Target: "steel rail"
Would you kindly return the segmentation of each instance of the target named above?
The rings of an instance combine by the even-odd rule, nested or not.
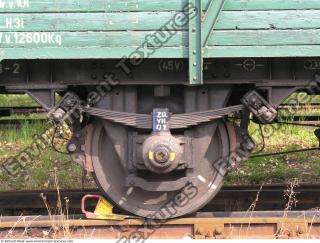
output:
[[[224,186],[211,203],[210,203],[202,210],[207,211],[236,211],[247,210],[258,197],[258,201],[255,206],[255,211],[270,210],[283,210],[287,202],[284,197],[285,192],[287,189],[287,184],[274,184],[276,185],[254,186]],[[56,208],[58,198],[57,195],[57,191],[32,191],[10,192],[4,192],[0,193],[0,210],[5,214],[6,211],[10,213],[12,211],[22,211],[26,210],[30,211],[39,210],[46,210],[44,202],[41,194],[45,195],[46,201],[50,208]],[[320,205],[320,184],[301,184],[299,187],[295,188],[296,198],[298,201],[293,210],[307,210],[319,207]],[[73,212],[78,212],[80,208],[80,202],[83,196],[90,194],[94,194],[101,195],[100,191],[96,189],[88,189],[86,190],[60,190],[60,197],[63,204],[65,202],[64,198],[68,198],[68,208],[75,211]],[[88,204],[93,206],[94,202]]]
[[[189,217],[169,220],[161,219],[146,220],[137,218],[126,219],[122,221],[106,220],[84,220],[82,215],[64,216],[52,215],[54,216],[38,216],[2,217],[0,220],[0,236],[6,233],[4,229],[10,229],[11,232],[21,229],[26,230],[50,228],[69,230],[72,238],[83,238],[87,237],[94,238],[120,239],[124,240],[129,239],[137,239],[137,235],[141,239],[185,238],[186,237],[199,239],[210,238],[273,238],[320,238],[320,211],[288,211],[260,212],[227,212],[221,213],[217,212],[203,213],[199,213],[193,217]]]

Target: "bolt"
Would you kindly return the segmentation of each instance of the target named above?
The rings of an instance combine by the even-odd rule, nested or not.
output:
[[[63,116],[63,114],[59,113],[54,113],[53,116],[55,120],[60,120]]]
[[[104,79],[107,79],[109,77],[109,73],[105,73],[103,76]]]
[[[91,78],[95,80],[96,78],[97,80],[97,75],[96,74],[92,74],[91,77]]]
[[[255,144],[250,138],[246,138],[244,142],[244,144],[245,148],[249,151],[253,151],[254,147],[255,149]]]
[[[228,78],[232,75],[228,72],[226,72],[224,75],[225,78]]]
[[[130,181],[129,184],[131,186],[135,186],[135,182],[134,181]]]
[[[65,102],[67,106],[68,105],[69,106],[73,104],[73,101],[71,99],[67,99]]]
[[[72,143],[68,145],[68,151],[70,152],[74,152],[78,149],[77,148],[76,144]]]
[[[164,149],[158,149],[160,150],[156,151],[154,157],[157,162],[162,163],[166,163],[168,160],[169,159],[169,155],[168,151],[167,151]]]
[[[204,231],[205,231],[203,227],[199,227],[198,229],[197,227],[195,234],[198,235],[204,235]]]
[[[271,121],[275,118],[274,113],[270,112],[271,111],[266,111],[263,115],[264,119],[267,121]]]
[[[250,98],[250,102],[251,104],[255,104],[257,101],[257,96],[256,95],[252,95]]]
[[[214,229],[214,234],[218,235],[222,235],[223,233],[223,229],[220,227],[218,227]]]
[[[288,235],[291,239],[292,238],[296,236],[296,233],[292,230],[291,229],[288,233]]]
[[[298,226],[297,230],[297,234],[305,234],[306,232],[305,228],[302,226]]]
[[[71,98],[64,101],[65,106],[71,108],[69,107],[74,107],[76,105],[77,101],[75,99]]]
[[[217,78],[218,77],[217,74],[213,73],[211,74],[212,78]]]

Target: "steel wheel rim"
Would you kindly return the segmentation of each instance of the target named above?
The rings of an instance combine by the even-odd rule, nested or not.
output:
[[[111,142],[100,120],[96,125],[93,133],[92,148],[92,158],[95,177],[97,183],[104,193],[107,198],[115,205],[121,209],[136,215],[149,218],[172,218],[177,217],[197,211],[213,199],[223,185],[224,175],[217,172],[212,165],[212,163],[222,157],[228,156],[229,152],[229,144],[227,132],[225,126],[221,123],[219,124],[209,147],[207,156],[213,162],[201,161],[202,164],[201,169],[198,169],[199,175],[197,179],[199,185],[195,185],[197,189],[196,196],[190,196],[190,198],[185,206],[171,208],[169,204],[173,201],[176,196],[181,193],[180,191],[174,192],[147,192],[139,188],[125,187],[125,179],[126,172],[120,162],[116,160],[116,154],[112,149]],[[163,212],[163,208],[168,209],[172,208],[172,212]],[[210,168],[210,173],[206,174]]]

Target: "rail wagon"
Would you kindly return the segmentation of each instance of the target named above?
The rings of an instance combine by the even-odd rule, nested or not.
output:
[[[272,124],[276,119],[278,106],[293,92],[301,90],[314,94],[319,91],[320,65],[320,0],[85,0],[0,0],[0,84],[2,93],[26,93],[41,105],[56,124],[66,121],[72,126],[73,136],[66,147],[73,161],[93,173],[99,186],[112,203],[125,211],[143,217],[171,218],[193,213],[213,199],[221,187],[226,174],[249,156],[256,146],[248,133],[248,123],[251,118],[262,124]],[[62,98],[57,101],[54,94],[59,94]]]

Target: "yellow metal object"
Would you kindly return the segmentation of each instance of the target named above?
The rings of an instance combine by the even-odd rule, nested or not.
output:
[[[176,153],[170,153],[169,160],[171,162],[175,160],[176,158]]]
[[[125,219],[129,217],[126,215],[121,215],[113,213],[113,205],[108,202],[107,200],[100,196],[96,195],[86,195],[82,200],[82,212],[85,214],[86,218],[91,219],[110,220],[116,220],[120,221]],[[87,199],[97,199],[98,201],[96,206],[94,212],[90,212],[85,210],[85,204]]]
[[[155,160],[154,159],[154,152],[151,152],[151,150],[148,154],[148,159],[151,161]]]
[[[176,153],[170,153],[169,157],[169,161],[171,162],[175,160],[176,158]],[[154,161],[154,152],[150,151],[148,154],[148,158],[150,161]]]
[[[102,198],[100,198],[96,207],[94,214],[97,215],[96,219],[105,219],[122,220],[126,218],[126,216],[124,215],[118,215],[113,213],[113,204],[112,206],[109,202]]]

